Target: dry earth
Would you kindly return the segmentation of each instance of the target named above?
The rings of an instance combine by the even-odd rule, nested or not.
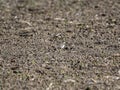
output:
[[[0,90],[120,90],[120,0],[0,0]]]

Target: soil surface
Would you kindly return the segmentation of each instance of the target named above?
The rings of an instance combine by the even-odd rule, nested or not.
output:
[[[120,0],[0,0],[0,90],[120,90]]]

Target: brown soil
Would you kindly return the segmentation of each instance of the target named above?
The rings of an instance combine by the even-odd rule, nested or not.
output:
[[[0,0],[0,90],[120,90],[120,0]]]

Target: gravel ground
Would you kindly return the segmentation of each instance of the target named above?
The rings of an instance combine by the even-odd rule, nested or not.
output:
[[[0,0],[0,90],[120,90],[120,0]]]

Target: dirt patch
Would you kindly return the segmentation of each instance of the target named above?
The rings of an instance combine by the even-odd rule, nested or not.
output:
[[[120,0],[0,0],[0,90],[119,90],[120,88]]]

